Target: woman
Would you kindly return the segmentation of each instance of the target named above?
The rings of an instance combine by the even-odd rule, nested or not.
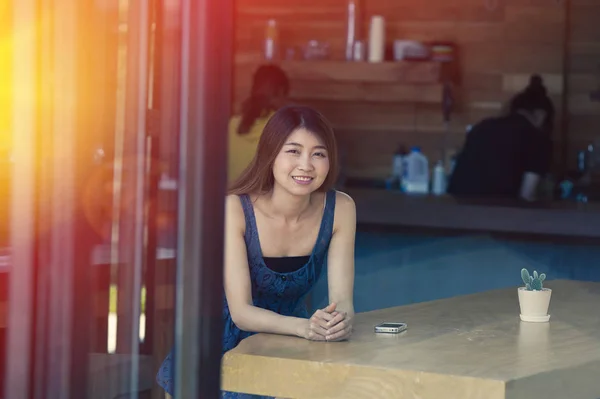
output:
[[[224,275],[225,295],[223,311],[224,324],[223,353],[235,347],[245,338],[260,332],[295,336],[315,341],[339,341],[347,339],[351,335],[353,318],[354,250],[356,223],[355,205],[350,197],[332,188],[337,174],[337,147],[332,128],[318,112],[306,107],[285,107],[276,112],[268,122],[260,139],[256,155],[248,167],[231,187],[226,202],[225,271]],[[330,305],[317,311],[309,318],[304,305],[304,299],[320,276],[327,258],[327,264]],[[157,376],[158,383],[171,395],[173,391],[170,353]],[[251,395],[223,392],[222,398],[258,398]]]
[[[464,147],[457,160],[447,191],[456,196],[502,197],[519,198],[529,201],[534,200],[537,187],[542,176],[548,172],[550,164],[552,147],[550,138],[554,117],[554,108],[540,77],[534,74],[530,80],[528,87],[511,101],[509,115],[487,119],[474,126],[467,136]]]
[[[248,166],[256,151],[259,139],[267,122],[274,112],[285,103],[289,90],[289,81],[284,71],[275,65],[263,65],[258,68],[254,75],[250,97],[243,103],[241,115],[234,116],[230,121],[228,143],[229,147],[228,156],[228,181],[231,183],[240,176],[241,172]]]

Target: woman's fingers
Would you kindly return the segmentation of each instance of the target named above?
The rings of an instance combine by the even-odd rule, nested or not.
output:
[[[327,313],[331,313],[336,310],[337,304],[335,303],[330,303],[328,306],[323,309],[322,310]]]
[[[325,330],[328,328],[327,322],[328,321],[315,316],[313,316],[312,318],[311,316],[310,322],[320,327]]]
[[[318,324],[311,321],[310,324],[309,339],[312,340],[318,340],[322,341],[326,340],[327,330],[322,327]]]
[[[347,319],[341,321],[332,327],[327,328],[327,335],[332,335],[337,333],[346,329],[350,326],[350,321]]]
[[[332,334],[329,334],[324,338],[328,341],[340,341],[346,339],[351,335],[352,331],[352,326],[348,325],[343,329],[337,332]]]
[[[328,321],[332,320],[338,313],[338,312],[329,313],[319,309],[314,314],[314,316],[325,320]]]
[[[327,329],[328,328],[328,324],[327,323],[332,320],[337,316],[337,312],[332,313],[334,314],[327,313],[321,310],[317,310],[314,315],[310,318],[310,322],[318,324],[321,328]]]
[[[339,313],[332,318],[332,319],[327,322],[327,328],[331,330],[337,326],[343,321],[345,320],[347,316],[347,312],[339,312]],[[338,331],[339,330],[334,330],[334,332]],[[344,327],[340,327],[338,328],[342,328]]]

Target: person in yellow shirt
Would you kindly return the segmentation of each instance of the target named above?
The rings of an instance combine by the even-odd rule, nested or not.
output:
[[[254,73],[250,96],[244,101],[240,115],[235,115],[230,119],[228,136],[228,185],[237,179],[250,163],[254,157],[262,131],[267,122],[276,110],[285,105],[289,91],[289,79],[283,70],[278,65],[261,65]]]

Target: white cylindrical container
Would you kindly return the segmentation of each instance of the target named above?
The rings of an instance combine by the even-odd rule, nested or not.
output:
[[[444,167],[440,160],[436,165],[433,172],[432,193],[435,195],[443,195],[446,191],[446,175]]]
[[[348,0],[347,11],[347,26],[346,49],[346,61],[352,61],[354,57],[354,45],[357,38],[357,34],[356,30],[357,26],[357,7],[356,0]]]
[[[371,21],[369,34],[368,57],[368,61],[373,63],[376,62],[381,62],[384,60],[385,46],[385,21],[383,17],[377,15],[372,17]]]

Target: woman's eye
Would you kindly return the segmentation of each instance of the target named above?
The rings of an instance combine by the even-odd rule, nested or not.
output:
[[[318,152],[314,154],[314,155],[318,157],[325,158],[326,156],[326,154],[322,152]]]
[[[297,154],[299,154],[299,151],[295,149],[289,149],[291,150],[287,150],[286,153]]]

